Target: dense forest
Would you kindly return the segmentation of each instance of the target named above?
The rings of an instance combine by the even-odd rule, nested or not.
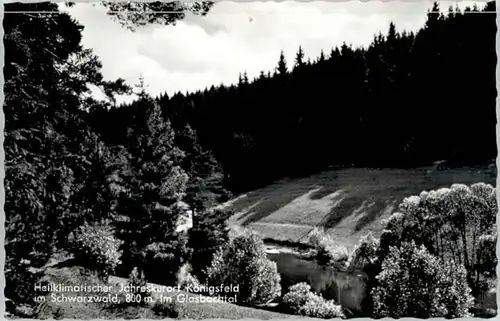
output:
[[[406,167],[429,164],[438,160],[449,160],[457,166],[489,162],[496,157],[495,110],[496,91],[495,72],[496,59],[495,46],[496,22],[494,14],[468,14],[476,11],[495,12],[495,3],[490,1],[484,9],[468,8],[464,12],[450,8],[449,14],[438,14],[439,6],[435,4],[428,16],[424,27],[416,32],[401,31],[392,23],[385,34],[378,33],[366,48],[354,48],[344,43],[321,55],[313,61],[306,60],[302,48],[296,53],[293,70],[288,70],[285,58],[281,55],[275,70],[263,71],[257,79],[249,80],[243,69],[237,85],[212,87],[193,93],[164,94],[155,99],[175,128],[181,129],[188,126],[197,132],[201,146],[212,151],[224,171],[227,185],[236,190],[247,190],[280,177],[312,172],[330,165],[385,167]],[[116,142],[130,124],[132,109],[119,107],[107,110],[95,108],[95,123],[100,122],[105,141]],[[122,131],[105,132],[111,122],[121,127]]]
[[[401,31],[392,23],[385,34],[376,34],[371,44],[364,48],[336,44],[313,61],[306,59],[302,48],[298,49],[293,69],[289,70],[283,54],[278,52],[276,70],[263,71],[257,79],[249,80],[243,66],[237,85],[213,87],[194,93],[150,96],[142,78],[134,87],[121,79],[105,81],[98,57],[81,45],[83,27],[52,3],[6,4],[5,11],[28,11],[22,14],[6,14],[3,19],[5,55],[4,78],[5,150],[5,217],[6,283],[5,296],[17,303],[32,303],[37,294],[32,286],[42,278],[41,269],[55,253],[62,250],[70,252],[79,263],[100,271],[104,280],[113,272],[127,276],[136,266],[145,273],[148,280],[169,285],[183,264],[191,261],[195,274],[201,279],[216,252],[221,263],[233,250],[219,251],[220,246],[229,242],[224,223],[230,213],[209,210],[234,194],[260,186],[282,177],[307,174],[329,166],[410,167],[447,159],[451,167],[487,163],[497,156],[495,129],[496,122],[495,37],[497,31],[495,14],[469,14],[473,12],[495,12],[495,2],[489,2],[484,8],[450,9],[447,14],[437,14],[439,5],[435,3],[423,28],[414,33]],[[177,218],[183,212],[182,203],[186,203],[195,212],[193,227],[188,233],[176,233]],[[154,22],[142,14],[143,21],[124,15],[113,17],[131,28]],[[135,93],[138,98],[130,104],[117,105],[115,95]],[[92,97],[88,84],[96,86],[106,94],[108,101],[99,101]],[[255,262],[267,263],[265,272],[276,270],[260,253]],[[208,3],[192,9],[203,13],[212,5]],[[183,18],[181,13],[162,22],[168,24]],[[45,14],[40,11],[52,11],[58,14]],[[242,245],[234,241],[230,246]]]

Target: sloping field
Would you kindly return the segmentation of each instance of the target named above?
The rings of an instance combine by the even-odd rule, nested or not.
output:
[[[245,226],[258,232],[265,238],[277,241],[281,241],[305,243],[309,232],[316,227],[322,227],[328,229],[332,237],[341,245],[349,247],[357,243],[360,237],[370,231],[377,237],[383,229],[382,220],[390,215],[404,198],[413,195],[418,195],[421,191],[449,187],[455,183],[471,184],[481,182],[496,185],[496,171],[492,168],[463,168],[440,170],[433,166],[411,169],[379,169],[355,168],[333,169],[298,179],[285,179],[265,187],[240,196],[222,205],[223,208],[232,208],[236,214],[229,219],[231,224]]]

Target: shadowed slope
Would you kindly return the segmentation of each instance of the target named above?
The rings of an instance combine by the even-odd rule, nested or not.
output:
[[[265,187],[240,196],[222,205],[234,209],[235,215],[229,219],[231,223],[248,227],[260,232],[264,238],[280,241],[306,242],[308,233],[315,227],[323,227],[330,230],[333,238],[343,245],[350,246],[356,243],[360,236],[369,231],[378,236],[382,229],[382,219],[387,218],[404,198],[413,195],[418,195],[421,191],[450,186],[455,183],[470,184],[480,182],[496,185],[496,172],[491,168],[458,168],[439,171],[434,167],[424,167],[413,169],[372,169],[362,168],[334,169],[315,174],[306,178],[294,179],[285,179]]]

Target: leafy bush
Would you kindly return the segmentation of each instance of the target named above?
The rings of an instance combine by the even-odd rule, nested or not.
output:
[[[335,304],[334,300],[326,300],[321,296],[316,294],[311,291],[311,287],[306,283],[299,283],[290,287],[289,292],[283,296],[283,302],[292,313],[305,316],[329,319],[339,317],[344,317],[341,306]]]
[[[316,302],[312,301],[308,301],[304,307],[304,311],[308,316],[326,319],[339,318],[344,318],[344,315],[342,311],[342,306],[338,305],[332,300],[326,300],[318,296]]]
[[[244,230],[235,235],[226,246],[222,248],[215,254],[211,265],[207,271],[207,279],[209,284],[239,285],[239,292],[235,293],[226,293],[226,295],[237,295],[238,302],[243,304],[250,305],[264,304],[269,302],[280,296],[281,292],[280,280],[280,276],[277,270],[276,264],[268,259],[265,250],[264,244],[260,237],[255,233],[248,230]]]
[[[398,246],[404,242],[414,241],[418,245],[424,245],[430,253],[444,261],[453,261],[464,265],[467,272],[467,281],[472,290],[477,293],[486,276],[482,271],[489,270],[482,265],[481,258],[477,254],[480,249],[482,240],[481,235],[491,235],[495,229],[496,215],[498,211],[495,188],[490,185],[482,183],[478,183],[470,186],[455,184],[448,188],[442,188],[435,191],[423,192],[418,196],[412,196],[405,199],[399,206],[399,212],[393,214],[387,222],[387,226],[380,238],[380,254],[382,258],[387,256],[391,246]],[[496,265],[491,265],[494,261],[490,259],[490,269],[495,269]]]
[[[379,240],[373,237],[371,233],[364,235],[358,243],[354,248],[350,254],[347,262],[347,266],[352,269],[363,269],[369,265],[374,264],[378,258],[377,253],[379,246]]]
[[[96,271],[103,280],[107,280],[108,277],[121,262],[120,258],[122,253],[119,249],[123,242],[115,237],[113,228],[106,222],[97,222],[92,224],[86,223],[78,228],[73,234],[71,242],[71,251],[75,256],[75,258],[92,271]]]
[[[190,264],[186,263],[180,268],[178,273],[177,274],[177,282],[178,286],[182,289],[185,289],[191,286],[192,287],[196,287],[200,285],[200,283],[196,277],[192,275],[192,268]]]
[[[315,294],[311,292],[311,286],[305,282],[301,282],[294,285],[289,288],[289,292],[284,295],[282,301],[293,313],[301,314],[301,310],[308,300]]]
[[[328,264],[334,262],[340,263],[344,263],[348,260],[349,254],[348,250],[345,247],[336,245],[334,241],[325,231],[315,228],[309,236],[309,243],[317,252],[316,256],[316,260],[321,264]]]
[[[424,318],[439,317],[445,317],[450,318],[467,316],[469,308],[473,306],[473,298],[466,281],[466,272],[463,266],[456,265],[451,262],[444,263],[434,256],[430,254],[424,246],[416,246],[414,241],[410,243],[406,242],[399,247],[391,247],[389,255],[382,264],[382,271],[377,277],[379,284],[372,292],[374,304],[374,317],[391,317],[395,318],[406,317]]]

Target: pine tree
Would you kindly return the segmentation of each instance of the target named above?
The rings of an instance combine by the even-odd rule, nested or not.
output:
[[[248,76],[246,71],[244,72],[239,74],[238,85],[245,85],[249,83],[249,81]]]
[[[431,10],[428,11],[427,16],[426,27],[431,28],[436,25],[434,24],[442,18],[442,13],[440,13],[440,9],[439,4],[438,2],[434,2]]]
[[[304,65],[304,60],[303,62],[304,57],[304,53],[301,46],[300,45],[297,54],[296,52],[295,63],[295,68],[299,67]]]
[[[277,69],[277,73],[280,75],[285,75],[288,73],[287,64],[283,51],[281,51],[279,60]]]
[[[396,29],[394,22],[391,21],[389,27],[388,35],[387,37],[387,41],[388,43],[392,43],[397,40],[397,36]]]
[[[177,222],[183,211],[179,204],[185,192],[188,176],[181,167],[184,154],[174,143],[175,133],[169,121],[165,120],[160,107],[152,98],[146,94],[133,104],[140,113],[144,113],[144,117],[138,118],[140,122],[136,124],[135,132],[133,136],[134,142],[130,144],[131,151],[130,168],[126,192],[122,196],[120,203],[120,212],[125,213],[129,218],[128,228],[124,230],[121,236],[126,240],[124,258],[125,266],[133,267],[138,266],[146,272],[146,276],[158,280],[157,266],[163,266],[163,278],[172,278],[189,255],[186,245],[187,241],[183,235],[176,233]]]
[[[149,87],[145,84],[145,80],[143,76],[142,75],[139,77],[139,81],[135,86],[135,94],[140,98],[138,99],[146,100],[148,99],[148,95],[146,91],[147,87]]]
[[[323,62],[325,61],[325,57],[324,52],[325,51],[321,50],[319,59],[318,60],[319,62]]]

